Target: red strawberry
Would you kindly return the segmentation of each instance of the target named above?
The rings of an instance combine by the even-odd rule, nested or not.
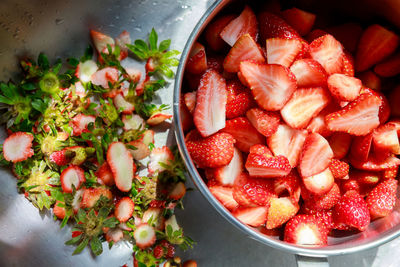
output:
[[[357,77],[361,80],[363,85],[368,88],[370,88],[373,90],[381,90],[381,81],[380,77],[376,75],[373,71],[365,71],[367,72],[360,73]]]
[[[372,186],[376,185],[379,182],[380,178],[380,173],[378,172],[366,171],[352,170],[352,172],[350,174],[351,179],[353,179],[357,180],[358,184],[361,186],[368,186],[372,185]]]
[[[305,199],[305,206],[306,204],[307,209],[314,210],[328,210],[334,207],[341,197],[340,190],[337,184],[335,183],[334,183],[331,189],[326,193],[322,195],[317,195],[310,192],[308,193],[309,195],[307,199]]]
[[[298,39],[271,38],[266,40],[266,44],[267,60],[268,64],[277,64],[282,65],[286,67],[290,67],[295,59],[299,53],[303,48],[302,42]]]
[[[227,165],[213,169],[212,170],[212,174],[211,174],[221,185],[228,186],[233,186],[237,181],[239,177],[243,170],[243,160],[241,152],[236,148],[234,150],[234,154],[232,160]]]
[[[124,96],[122,94],[118,94],[113,98],[113,102],[117,110],[121,110],[123,114],[131,114],[134,110],[135,109],[133,104],[125,100]]]
[[[307,59],[300,59],[295,61],[290,68],[291,72],[293,73],[296,78],[298,87],[311,87],[326,86],[328,76],[325,70],[322,65],[313,59],[305,58]]]
[[[303,181],[305,186],[308,190],[314,194],[318,195],[322,195],[330,191],[334,184],[334,178],[329,168],[324,169],[326,170],[321,171],[321,172],[310,176],[304,177],[303,176]]]
[[[235,145],[243,152],[249,152],[250,147],[256,144],[265,144],[265,138],[254,128],[246,117],[239,117],[234,119],[226,121],[226,126],[222,131],[230,134],[234,137],[236,141]]]
[[[396,157],[391,155],[384,159],[382,159],[373,154],[370,154],[367,160],[363,161],[359,159],[353,157],[349,158],[351,165],[352,165],[356,168],[361,170],[380,171],[390,168],[395,167],[400,165],[400,159]]]
[[[269,178],[282,177],[288,175],[291,169],[291,167],[287,158],[281,155],[274,157],[266,157],[262,155],[256,154],[249,154],[246,162],[245,166],[250,175],[250,176],[254,177]]]
[[[186,64],[186,70],[191,73],[196,74],[200,74],[204,72],[207,68],[207,61],[205,49],[203,45],[197,42],[196,41],[193,45],[193,46],[189,55],[188,60]]]
[[[209,189],[216,199],[221,202],[221,204],[229,210],[235,210],[239,205],[236,201],[233,196],[234,188],[230,187],[215,185],[216,186],[210,186]]]
[[[262,155],[266,157],[272,157],[274,156],[268,147],[264,145],[258,144],[257,144],[250,147],[249,153]]]
[[[333,219],[335,224],[339,226],[348,226],[356,228],[361,231],[364,231],[368,226],[370,222],[370,216],[367,205],[363,198],[355,191],[348,191],[343,195],[339,201],[335,206],[333,210]]]
[[[97,171],[96,173],[95,173],[98,178],[99,183],[109,186],[111,186],[115,184],[114,178],[110,168],[107,162],[104,162]]]
[[[65,149],[62,150],[53,152],[52,152],[49,157],[50,162],[54,163],[59,166],[64,166],[70,163],[70,162],[75,155],[75,154],[73,151]]]
[[[290,25],[302,36],[307,35],[310,31],[314,24],[316,17],[316,15],[312,13],[296,8],[293,8],[282,11],[282,15],[283,19]]]
[[[227,91],[226,118],[231,119],[244,115],[248,109],[252,107],[254,103],[253,98],[250,91],[244,87],[239,81],[235,80],[227,81],[227,86],[226,84]]]
[[[357,45],[363,30],[359,23],[346,23],[340,25],[334,26],[327,29],[327,31],[335,37],[343,46],[347,51],[352,52],[352,53],[356,51]]]
[[[236,17],[233,15],[225,15],[223,16],[218,18],[211,22],[207,27],[205,31],[205,38],[209,47],[213,50],[216,51],[222,50],[225,46],[226,44],[222,39],[220,35],[221,31]]]
[[[309,177],[320,173],[326,169],[329,165],[331,160],[333,157],[333,153],[330,147],[328,142],[325,138],[320,135],[315,133],[312,133],[307,136],[305,143],[304,143],[299,165],[299,170],[302,177]]]
[[[125,222],[129,220],[131,218],[134,211],[134,203],[130,197],[123,197],[116,204],[114,213],[116,218],[121,222]]]
[[[397,177],[398,172],[399,168],[398,166],[390,168],[384,170],[383,172],[382,170],[382,179],[396,179]]]
[[[304,208],[301,210],[305,213],[304,214],[315,216],[314,217],[322,223],[323,223],[326,228],[328,232],[328,233],[334,228],[334,224],[332,216],[332,210],[318,210],[310,209],[304,206],[302,206],[306,208]]]
[[[306,36],[306,40],[310,43],[316,39],[325,35],[329,33],[325,31],[320,29],[315,29],[313,30]]]
[[[185,104],[190,113],[193,113],[196,105],[196,92],[187,92],[189,93],[185,93],[183,97],[184,99]]]
[[[269,65],[262,64],[262,65],[250,62],[242,62],[240,65],[240,71],[246,80],[252,90],[253,95],[256,101],[262,109],[273,111],[281,109],[289,99],[296,89],[296,81],[294,75],[286,67],[279,65]]]
[[[352,143],[350,154],[351,152],[351,157],[354,158],[358,159],[361,161],[366,161],[368,158],[370,151],[373,138],[373,134],[371,132],[370,134],[363,136],[359,136],[355,137]]]
[[[128,150],[123,143],[119,142],[114,142],[110,144],[107,153],[107,162],[109,165],[115,181],[117,188],[121,191],[126,192],[130,191],[132,186],[132,182],[134,175],[136,171],[136,165],[134,164],[132,156]]]
[[[97,187],[95,188],[87,188],[83,189],[82,198],[80,205],[81,208],[92,208],[97,202],[100,198],[102,196],[103,196],[109,199],[112,199],[112,195],[111,191],[107,188],[101,187]]]
[[[328,74],[340,73],[343,65],[343,49],[341,44],[331,35],[327,34],[313,41],[310,45],[310,53],[311,57],[322,65]]]
[[[379,108],[381,104],[379,97],[368,94],[361,94],[357,99],[350,103],[342,109],[336,112],[330,114],[326,116],[325,120],[329,129],[333,131],[337,131],[346,132],[357,136],[364,135],[368,134],[375,128],[379,125]]]
[[[307,126],[311,119],[315,116],[329,104],[330,98],[329,94],[324,88],[319,87],[317,88],[299,89],[295,91],[290,99],[281,110],[281,115],[283,119],[287,124],[293,128],[303,128]]]
[[[238,17],[231,21],[225,26],[220,34],[221,38],[232,47],[240,37],[246,34],[248,34],[257,42],[258,30],[258,24],[257,19],[254,13],[251,8],[246,5],[242,13]]]
[[[260,206],[268,206],[270,202],[271,198],[276,197],[273,185],[273,181],[268,179],[250,178],[247,174],[243,174],[240,178],[238,183],[233,187],[233,197],[240,206],[249,207],[257,205]]]
[[[87,128],[89,123],[94,123],[96,118],[95,116],[90,115],[86,115],[79,113],[70,121],[70,125],[72,126],[73,130],[73,135],[78,136],[85,132],[89,132]]]
[[[397,53],[384,61],[378,64],[374,67],[374,72],[380,76],[383,77],[391,77],[400,74],[400,53]]]
[[[225,122],[226,102],[227,96],[225,79],[214,70],[207,70],[201,79],[199,89],[198,87],[196,98],[197,102],[194,113],[194,122],[201,135],[205,137],[209,136],[215,133],[219,130],[225,127]]]
[[[228,164],[232,159],[234,152],[234,146],[235,140],[232,135],[225,133],[217,133],[206,138],[202,138],[198,132],[194,130],[189,133],[186,137],[186,145],[189,152],[194,162],[201,168],[210,168],[221,167]]]
[[[356,70],[360,72],[366,70],[377,63],[384,59],[390,55],[395,51],[398,46],[400,40],[398,35],[391,31],[379,25],[375,24],[370,26],[363,32],[359,42],[357,51],[356,56]]]
[[[396,115],[392,113],[391,112],[391,107],[388,100],[383,93],[379,92],[380,91],[371,90],[370,88],[366,88],[364,87],[361,92],[362,95],[364,93],[379,97],[380,101],[381,99],[381,104],[379,108],[379,120],[381,124],[385,123],[388,119],[390,115]]]
[[[337,159],[332,159],[330,164],[329,167],[330,171],[331,171],[334,178],[337,179],[342,179],[349,174],[349,164],[343,161],[341,161]]]
[[[156,239],[156,233],[154,228],[146,223],[141,223],[143,224],[138,225],[135,230],[133,234],[134,240],[135,238],[135,243],[139,248],[143,249],[147,248],[151,246],[155,243]]]
[[[185,132],[192,128],[194,124],[192,115],[186,106],[184,102],[184,101],[183,97],[180,97],[180,102],[179,106],[181,119],[180,122],[181,122],[182,130]]]
[[[113,84],[114,83],[118,80],[118,71],[116,68],[112,67],[107,67],[97,71],[91,76],[91,80],[92,84],[108,89],[109,87],[109,82]]]
[[[340,73],[341,73],[350,77],[353,77],[355,73],[354,66],[354,61],[352,56],[346,50],[343,55],[343,65]]]
[[[275,133],[278,128],[280,121],[280,117],[278,113],[272,112],[264,111],[258,108],[254,108],[247,111],[246,115],[251,124],[256,128],[258,132],[267,137],[268,137]]]
[[[397,132],[397,128],[395,124],[393,123],[388,123],[386,124],[381,126],[374,130],[373,135],[373,145],[375,153],[381,155],[387,155],[391,153],[396,154],[396,155],[400,154],[400,147],[399,138]]]
[[[297,203],[293,203],[293,201],[288,197],[281,197],[279,198],[272,198],[270,202],[270,205],[268,211],[266,226],[267,229],[271,229],[279,227],[293,217],[297,213],[299,209],[299,205]]]
[[[269,12],[264,11],[258,14],[258,19],[260,30],[260,36],[261,40],[265,40],[271,38],[297,39],[301,38],[299,34],[288,24],[281,18]]]
[[[309,132],[321,134],[324,137],[328,137],[332,135],[334,133],[328,129],[325,120],[325,116],[337,110],[338,109],[337,105],[333,102],[330,102],[322,111],[318,113],[318,115],[313,118],[309,123],[306,128]]]
[[[113,38],[100,32],[92,30],[90,30],[90,34],[93,41],[95,47],[98,53],[105,52],[107,49],[107,45],[109,45],[112,47],[116,46],[115,45],[115,42]]]
[[[172,189],[168,195],[169,198],[175,200],[180,200],[184,196],[186,192],[186,188],[184,183],[182,182],[178,182]]]
[[[224,57],[222,56],[211,56],[207,57],[207,68],[216,70],[217,72],[222,73],[223,71],[223,65]]]
[[[83,169],[77,166],[72,165],[67,168],[63,170],[60,176],[61,187],[62,187],[63,192],[67,193],[71,193],[73,192],[73,188],[78,189],[79,189],[82,184],[86,181]]]
[[[358,97],[361,90],[362,84],[361,80],[358,79],[353,77],[345,76],[347,75],[337,73],[337,74],[330,75],[327,81],[329,89],[332,94],[337,100],[344,101],[352,101],[356,99]]]
[[[396,196],[398,180],[390,179],[382,182],[375,187],[368,195],[366,199],[366,202],[368,206],[371,217],[371,219],[374,219],[387,216],[393,209],[396,203]]]
[[[289,195],[292,202],[294,203],[298,203],[300,196],[300,179],[295,171],[291,171],[287,176],[275,179],[274,184],[274,190],[278,197],[283,197],[287,195]]]
[[[232,215],[236,217],[239,221],[250,226],[257,227],[262,225],[266,222],[268,209],[267,207],[253,207],[243,208],[239,207],[239,208],[232,212]]]
[[[61,202],[57,200],[54,205],[53,210],[54,215],[58,218],[58,219],[63,220],[66,214],[66,212],[65,207],[59,206],[60,205],[65,205],[65,203],[61,203]]]
[[[400,103],[400,85],[397,85],[392,91],[389,96],[390,103],[390,107],[392,116],[400,116],[400,105],[397,104]]]
[[[300,245],[317,245],[322,246],[327,244],[327,236],[328,232],[324,224],[313,215],[297,215],[288,222],[285,227],[284,236],[284,241],[295,244]]]
[[[334,155],[334,158],[339,159],[341,159],[345,157],[350,149],[350,147],[352,143],[352,136],[348,134],[339,132],[336,132],[332,134],[329,139],[329,143]]]
[[[160,173],[161,172],[165,170],[165,167],[161,165],[170,165],[172,161],[173,163],[174,157],[174,156],[172,152],[169,147],[165,146],[162,147],[155,148],[154,147],[150,153],[150,157],[148,165],[148,170],[150,174]]]

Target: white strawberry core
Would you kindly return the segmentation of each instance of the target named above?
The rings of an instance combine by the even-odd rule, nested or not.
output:
[[[297,236],[297,242],[295,243],[302,245],[315,245],[320,243],[319,237],[316,234],[314,230],[310,226],[306,225],[302,225],[300,229],[298,229]]]
[[[134,235],[135,242],[141,244],[146,244],[150,242],[155,236],[155,232],[154,228],[146,224],[142,224],[144,225],[141,225],[135,230]]]
[[[145,122],[144,121],[140,116],[136,114],[134,114],[127,116],[123,116],[122,120],[124,124],[124,128],[126,131],[129,130],[135,130],[139,129],[140,130],[144,129]]]

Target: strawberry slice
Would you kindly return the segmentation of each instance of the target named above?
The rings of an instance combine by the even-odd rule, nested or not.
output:
[[[166,221],[163,215],[163,209],[159,207],[149,207],[148,209],[144,211],[142,218],[142,222],[148,223],[149,224],[157,230],[163,231],[165,227],[165,223]],[[136,217],[135,220],[136,222]]]
[[[291,166],[288,160],[285,156],[280,155],[275,157],[266,157],[262,155],[249,153],[245,166],[251,177],[269,178],[282,177],[288,175],[291,170]]]
[[[386,155],[392,153],[397,155],[400,154],[400,147],[399,138],[397,132],[397,128],[395,124],[389,122],[388,124],[382,125],[373,131],[373,145],[375,153],[381,155]]]
[[[190,131],[186,138],[186,145],[191,157],[195,163],[198,167],[203,168],[210,168],[221,167],[227,165],[232,159],[234,152],[234,146],[235,140],[233,136],[227,133],[217,133],[206,138],[202,138],[198,131]]]
[[[327,236],[328,232],[325,226],[321,220],[312,215],[298,215],[294,217],[286,224],[284,234],[284,241],[295,244],[300,245],[317,245],[322,246],[327,244]]]
[[[204,72],[207,68],[207,60],[206,56],[205,47],[201,44],[197,42],[195,42],[189,54],[188,61],[187,61],[185,70],[193,74],[200,74]]]
[[[146,123],[150,126],[155,126],[162,123],[167,120],[172,118],[173,116],[170,114],[168,114],[160,112],[157,112],[153,114],[146,120]]]
[[[73,130],[73,135],[78,136],[85,132],[89,132],[87,128],[89,123],[94,123],[96,118],[95,116],[90,115],[86,115],[79,113],[70,121],[70,125],[72,126]]]
[[[258,108],[254,108],[247,111],[246,115],[251,124],[256,128],[258,132],[267,137],[268,137],[275,133],[277,130],[279,126],[280,122],[280,117],[278,113],[272,112],[264,111]]]
[[[226,127],[221,131],[229,134],[233,136],[236,141],[235,145],[242,151],[248,153],[251,146],[258,144],[265,144],[265,137],[258,132],[252,125],[249,120],[245,117],[239,117],[234,119],[226,121]]]
[[[169,147],[165,146],[161,147],[151,149],[150,158],[148,164],[148,170],[150,174],[160,173],[161,172],[165,170],[165,165],[170,165],[173,160],[174,160],[174,156],[172,152]]]
[[[342,68],[340,73],[344,74],[345,75],[350,77],[354,77],[355,72],[354,67],[354,61],[352,55],[346,51],[344,51],[343,58],[343,63]]]
[[[305,204],[307,209],[314,210],[328,210],[334,207],[340,199],[341,197],[340,190],[339,186],[335,183],[334,183],[330,190],[324,194],[321,195],[315,194],[314,195],[311,191],[307,192],[307,197],[305,200]],[[307,190],[305,188],[301,190]]]
[[[302,42],[298,39],[271,38],[266,40],[266,44],[267,60],[268,64],[277,64],[282,65],[286,67],[290,67],[295,59],[299,53],[303,48]]]
[[[363,30],[360,24],[351,22],[347,23],[338,25],[331,27],[328,28],[327,31],[328,32],[336,38],[343,46],[346,50],[352,53],[356,51],[357,45],[363,31]]]
[[[382,182],[375,187],[368,195],[366,199],[367,206],[368,206],[371,217],[371,219],[375,219],[380,217],[384,217],[390,214],[391,211],[393,210],[396,203],[396,196],[398,181],[393,179],[389,179]]]
[[[127,192],[131,189],[132,185],[132,181],[136,170],[136,165],[134,164],[132,156],[129,151],[122,142],[114,142],[110,144],[107,153],[107,162],[109,165],[114,177],[115,183],[118,189],[123,192]]]
[[[115,184],[114,178],[110,168],[107,162],[104,162],[97,171],[96,173],[95,173],[98,178],[98,182],[101,184],[108,185],[106,186],[111,186]]]
[[[25,132],[15,132],[5,139],[3,146],[3,155],[5,160],[10,161],[14,163],[23,161],[29,158],[34,155],[34,151],[32,148],[32,143],[34,138],[33,135]]]
[[[238,72],[240,68],[240,62],[248,60],[252,60],[256,63],[265,63],[265,59],[263,54],[257,44],[254,40],[249,34],[245,34],[240,37],[235,43],[229,52],[224,61],[223,66],[225,71],[230,72]]]
[[[93,43],[98,53],[105,52],[107,49],[107,45],[109,45],[112,47],[116,46],[115,45],[115,42],[113,38],[100,32],[92,30],[90,30],[90,34],[93,41]]]
[[[329,168],[332,174],[335,179],[342,179],[348,175],[349,173],[349,164],[343,161],[341,161],[337,159],[332,159],[330,163]]]
[[[386,58],[390,55],[395,51],[399,44],[400,39],[398,35],[391,31],[377,24],[374,24],[365,29],[360,39],[356,55],[356,70],[359,72],[364,71],[371,67],[382,60]]]
[[[257,17],[258,19],[260,30],[260,36],[261,40],[265,40],[271,38],[297,39],[301,38],[299,34],[288,24],[281,18],[267,11],[260,12]]]
[[[352,165],[356,168],[362,170],[377,171],[381,171],[390,168],[396,167],[400,165],[400,159],[396,157],[391,155],[383,159],[381,157],[377,156],[374,154],[370,154],[367,160],[363,161],[360,159],[355,158],[351,157],[349,158],[351,165]]]
[[[205,38],[208,45],[212,50],[217,51],[222,50],[226,45],[226,44],[221,37],[220,34],[225,27],[234,19],[235,19],[235,15],[234,15],[228,14],[230,15],[225,15],[216,19],[210,23],[207,27],[205,31]]]
[[[330,75],[327,81],[329,90],[336,99],[340,101],[352,101],[356,99],[359,95],[361,90],[362,84],[361,80],[353,77],[345,76],[347,75],[337,73]]]
[[[127,101],[126,100],[122,94],[118,94],[113,98],[113,102],[115,106],[117,109],[118,110],[122,111],[123,114],[131,114],[134,110],[135,109],[133,104]]]
[[[108,89],[109,87],[109,82],[113,84],[114,83],[119,80],[118,79],[118,71],[116,68],[112,67],[108,67],[98,70],[91,76],[91,80],[92,84],[103,87],[103,88]]]
[[[233,190],[233,197],[238,204],[244,207],[261,206],[268,206],[271,199],[277,196],[275,192],[274,193],[273,181],[269,179],[250,178],[247,174],[243,173],[239,179],[238,183],[234,185]]]
[[[107,188],[103,187],[98,187],[94,188],[84,188],[82,193],[78,193],[82,195],[82,199],[80,203],[80,207],[83,208],[92,208],[97,202],[100,198],[102,196],[103,196],[111,200],[113,196],[112,195],[111,191]],[[77,196],[78,192],[80,192],[80,190],[78,190],[75,196]],[[74,201],[75,203],[75,199],[74,197]]]
[[[151,151],[150,152],[149,146],[144,143],[143,141],[139,140],[134,140],[128,143],[127,144],[134,147],[136,149],[129,149],[129,151],[131,154],[134,160],[141,160],[149,156]]]
[[[309,33],[313,26],[316,18],[316,15],[312,13],[296,8],[293,8],[282,11],[282,15],[283,19],[291,26],[302,36],[306,35]]]
[[[291,72],[293,73],[296,78],[298,87],[311,87],[326,86],[328,76],[323,66],[313,59],[305,58],[307,59],[300,59],[295,61],[290,68]]]
[[[250,62],[241,62],[240,67],[240,71],[250,86],[254,97],[259,106],[266,110],[273,111],[281,109],[289,99],[296,89],[296,81],[294,75],[286,67],[279,65],[258,64]]]
[[[83,83],[86,83],[90,81],[93,74],[98,70],[98,66],[96,62],[92,60],[87,60],[83,62],[81,62],[79,63],[76,69],[76,73],[75,74],[79,80]]]
[[[306,188],[308,190],[314,194],[318,195],[322,195],[330,191],[334,184],[334,178],[329,168],[324,169],[326,170],[321,171],[321,172],[310,176],[304,177],[303,176],[303,181]]]
[[[266,222],[268,209],[267,207],[253,207],[243,208],[239,207],[234,212],[233,210],[232,215],[236,217],[241,222],[250,226],[257,227],[262,225]]]
[[[361,80],[363,85],[368,88],[370,88],[373,90],[381,90],[381,80],[379,76],[377,75],[372,71],[365,71],[365,72],[358,74],[357,77]]]
[[[214,70],[207,70],[201,79],[199,87],[197,91],[196,100],[197,102],[194,113],[194,122],[196,127],[203,137],[209,136],[215,133],[219,130],[225,127],[225,122],[226,104],[227,96],[225,79],[218,73]]]
[[[340,73],[342,69],[343,63],[343,49],[341,44],[331,35],[327,34],[313,41],[310,45],[310,54],[312,58],[321,64],[329,75],[336,73]]]
[[[135,207],[133,200],[129,197],[123,197],[116,204],[114,213],[116,218],[122,223],[127,221],[132,217],[134,210],[134,205]]]
[[[400,74],[400,53],[398,53],[378,64],[374,67],[374,72],[380,76],[383,77],[392,77],[397,75]]]
[[[280,112],[283,119],[287,124],[293,128],[303,128],[307,126],[311,119],[315,116],[329,104],[330,98],[329,94],[324,88],[319,87],[316,88],[299,89],[295,91],[290,99],[281,110]]]
[[[125,115],[125,113],[122,117],[122,121],[124,125],[123,124],[123,128],[125,131],[134,130],[144,130],[146,125],[146,124],[142,117],[137,114],[133,114]]]
[[[328,127],[330,130],[335,131],[346,132],[355,135],[359,136],[368,134],[375,128],[379,125],[379,108],[382,102],[378,97],[373,95],[367,94],[361,94],[357,99],[347,105],[342,109],[336,112],[327,115],[325,119]]]
[[[339,132],[334,132],[330,137],[328,141],[333,152],[334,156],[334,158],[339,159],[341,159],[345,157],[349,151],[352,143],[352,136],[348,134]]]
[[[81,167],[71,165],[67,168],[63,170],[60,176],[61,187],[62,187],[63,192],[67,193],[71,193],[73,192],[73,188],[78,189],[80,188],[82,184],[86,181],[83,169],[79,168]]]
[[[298,175],[295,171],[291,171],[288,176],[277,178],[274,182],[274,190],[278,197],[283,197],[289,195],[290,198],[293,203],[298,203],[300,198],[300,179]]]
[[[279,198],[272,198],[270,202],[270,205],[268,211],[266,226],[267,229],[271,229],[276,228],[280,226],[292,218],[297,213],[299,209],[299,205],[297,203],[293,203],[290,197],[281,197]]]
[[[370,88],[366,88],[364,87],[361,92],[362,95],[364,93],[376,96],[381,100],[381,104],[379,108],[379,120],[382,125],[384,123],[389,119],[390,115],[394,115],[395,114],[391,113],[391,108],[388,100],[384,94],[378,91],[372,90]]]
[[[248,33],[256,42],[258,34],[258,24],[257,19],[254,13],[249,6],[246,5],[244,9],[240,15],[236,18],[229,22],[223,29],[220,34],[220,37],[227,43],[232,47],[240,37]]]
[[[196,92],[187,92],[189,93],[185,93],[183,97],[184,99],[185,104],[190,113],[194,114],[193,113],[195,109],[196,103]]]
[[[234,154],[232,160],[227,165],[218,168],[212,169],[212,177],[214,177],[221,185],[228,186],[233,186],[237,181],[239,177],[243,170],[243,160],[241,152],[236,148],[234,148]]]
[[[216,186],[209,186],[210,191],[217,200],[221,202],[222,205],[226,208],[231,211],[234,210],[239,207],[239,205],[236,201],[233,196],[233,191],[235,190],[231,187],[215,185]]]
[[[244,115],[254,104],[253,98],[251,92],[246,88],[237,80],[231,80],[227,82],[227,86],[226,84],[227,92],[226,117],[228,119],[232,119]]]
[[[302,177],[309,177],[320,173],[327,169],[333,156],[333,153],[330,147],[328,142],[325,138],[320,135],[316,133],[310,133],[307,137],[304,143],[299,165],[299,170]]]
[[[154,228],[146,223],[141,223],[143,224],[138,225],[135,230],[133,234],[134,240],[135,238],[135,243],[139,248],[143,249],[147,248],[151,246],[155,243],[156,239],[156,233]]]

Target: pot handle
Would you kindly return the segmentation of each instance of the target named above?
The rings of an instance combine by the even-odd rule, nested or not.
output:
[[[295,255],[297,264],[297,267],[328,267],[330,266],[327,257],[311,257],[299,255]]]

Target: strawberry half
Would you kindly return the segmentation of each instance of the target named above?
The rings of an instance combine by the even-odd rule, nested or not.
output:
[[[386,124],[381,126],[374,130],[373,135],[373,145],[375,153],[381,155],[387,155],[391,153],[396,154],[396,155],[400,154],[400,146],[398,134],[396,125],[393,123],[388,123]]]
[[[391,108],[388,100],[384,94],[378,91],[372,90],[373,89],[363,87],[361,94],[369,94],[377,97],[381,100],[381,104],[379,108],[379,120],[381,124],[385,123],[389,118],[392,114],[394,116],[393,112],[391,112]]]
[[[67,193],[71,193],[73,192],[73,188],[78,189],[79,189],[82,184],[86,181],[83,169],[77,166],[72,165],[62,171],[60,178],[61,185],[63,192]]]
[[[282,108],[296,89],[296,81],[294,75],[286,67],[279,65],[258,64],[250,62],[241,62],[240,67],[240,71],[244,78],[245,78],[251,89],[254,97],[259,106],[266,110],[274,111]]]
[[[148,164],[148,168],[149,174],[153,175],[154,174],[159,173],[165,170],[165,165],[170,165],[173,160],[174,160],[174,156],[172,152],[169,147],[165,146],[162,147],[154,148],[153,148],[150,153],[150,158]]]
[[[98,182],[101,184],[108,185],[106,186],[111,186],[115,184],[114,178],[110,168],[107,162],[105,161],[100,167],[95,174],[98,178]]]
[[[327,244],[327,236],[328,232],[324,224],[313,215],[298,215],[294,217],[286,224],[284,234],[284,241],[295,244],[300,245],[317,245],[322,246]]]
[[[311,87],[326,86],[328,76],[325,70],[322,65],[313,59],[307,58],[305,59],[300,59],[295,61],[290,68],[290,70],[296,78],[298,87]]]
[[[306,208],[312,210],[328,210],[332,208],[336,205],[340,198],[341,198],[340,189],[336,183],[334,183],[330,190],[324,194],[320,195],[314,194],[311,192],[307,192],[308,195],[306,200],[305,201]],[[306,190],[308,189],[303,189]]]
[[[149,146],[144,143],[143,141],[139,140],[134,140],[130,142],[129,141],[128,145],[132,146],[136,149],[129,149],[129,151],[131,154],[134,160],[141,160],[149,156],[151,151],[150,152]]]
[[[143,249],[147,248],[151,246],[155,243],[156,239],[156,233],[154,228],[146,223],[142,223],[136,227],[136,229],[133,234],[134,240],[135,238],[135,243],[139,248]]]
[[[336,73],[329,76],[327,81],[329,90],[336,99],[340,101],[353,101],[358,97],[361,90],[362,84],[361,80],[356,78],[347,76],[343,74]]]
[[[222,50],[226,45],[226,44],[221,37],[220,34],[222,31],[235,17],[234,15],[225,15],[223,16],[218,18],[211,22],[207,27],[205,31],[205,38],[208,45],[212,50],[217,51]]]
[[[392,77],[397,75],[400,74],[400,53],[397,53],[384,61],[378,64],[374,67],[374,72],[380,76],[383,77]],[[371,88],[370,86],[367,87]]]
[[[270,205],[268,211],[266,226],[267,229],[272,229],[280,226],[292,218],[297,213],[299,209],[299,205],[297,203],[293,203],[293,201],[288,197],[281,197],[279,198],[272,198],[270,202]]]
[[[233,196],[233,188],[224,186],[215,185],[213,186],[209,186],[209,189],[216,199],[221,202],[221,204],[229,210],[235,210],[239,205],[236,201]]]
[[[275,157],[266,157],[262,155],[249,153],[245,166],[251,177],[269,178],[282,177],[288,175],[291,170],[291,166],[288,160],[285,156],[279,155]]]
[[[243,170],[243,160],[241,152],[236,148],[234,148],[234,154],[232,160],[227,165],[218,168],[212,169],[212,177],[218,181],[221,185],[228,186],[232,186],[235,184]]]
[[[396,179],[397,177],[398,172],[399,168],[397,165],[396,167],[392,167],[384,170],[383,172],[382,170],[382,179]]]
[[[261,40],[265,40],[271,38],[297,39],[301,38],[299,34],[287,23],[281,18],[269,12],[264,11],[259,13],[257,17],[258,19],[260,30],[260,34]]]
[[[283,19],[290,25],[302,36],[306,35],[309,33],[313,26],[316,18],[316,15],[312,13],[296,8],[293,8],[282,11],[282,15]]]
[[[343,63],[343,49],[341,44],[331,35],[327,34],[313,41],[310,45],[310,53],[311,57],[322,65],[328,74],[340,73],[342,69]]]
[[[113,196],[112,195],[111,191],[107,188],[103,187],[98,187],[94,188],[84,188],[82,194],[82,199],[80,203],[80,207],[83,208],[92,208],[97,202],[100,198],[102,196],[103,196],[111,200]],[[77,195],[80,190],[75,194]]]
[[[336,132],[330,136],[330,137],[328,141],[331,148],[336,159],[341,159],[345,157],[348,153],[350,149],[350,147],[352,143],[352,136],[346,133]]]
[[[72,126],[73,130],[73,135],[78,136],[85,132],[89,132],[87,128],[89,123],[94,123],[96,118],[95,116],[90,115],[86,115],[79,113],[70,121],[70,125]]]
[[[304,177],[303,176],[303,181],[305,186],[308,190],[314,194],[318,195],[322,195],[328,192],[333,187],[334,183],[334,178],[329,168],[324,169],[326,170],[321,171],[321,172],[310,176]]]
[[[396,203],[396,196],[398,181],[393,179],[389,179],[382,182],[375,187],[368,195],[366,199],[367,206],[368,206],[371,217],[371,219],[374,219],[387,216],[393,209]]]
[[[267,60],[268,64],[277,64],[282,65],[286,67],[290,67],[297,56],[303,48],[302,42],[298,39],[271,38],[266,40],[266,44]]]
[[[193,115],[195,125],[202,136],[206,137],[215,133],[219,130],[225,127],[225,119],[227,95],[225,79],[218,73],[214,70],[207,70],[201,79],[199,89],[198,87],[196,98],[197,103]]]
[[[343,58],[343,62],[342,69],[340,73],[344,74],[345,75],[350,77],[354,77],[355,72],[354,67],[354,61],[352,55],[346,51],[344,51]]]
[[[115,181],[115,183],[118,189],[123,192],[127,192],[131,189],[132,185],[132,181],[136,170],[136,165],[134,164],[132,156],[128,150],[123,143],[119,142],[114,142],[110,144],[107,153],[107,162],[109,165]]]
[[[14,163],[23,161],[29,158],[34,155],[34,151],[32,148],[32,143],[34,138],[33,135],[25,132],[15,132],[5,139],[3,146],[3,155],[6,161],[10,161]]]
[[[284,197],[288,195],[293,203],[297,203],[299,202],[301,190],[300,189],[300,179],[296,171],[292,171],[286,176],[275,179],[274,184],[274,190],[278,197]]]
[[[232,119],[237,117],[242,116],[254,105],[253,97],[250,91],[242,85],[239,81],[235,80],[226,81],[228,82],[226,86],[227,90],[226,119]]]
[[[187,61],[185,70],[193,74],[200,74],[204,72],[207,68],[207,60],[206,56],[205,47],[201,44],[197,42],[195,42],[189,54],[188,61]]]
[[[238,204],[244,207],[261,206],[268,206],[271,199],[277,196],[275,192],[274,193],[273,181],[269,179],[250,178],[247,174],[243,174],[240,178],[238,183],[234,185],[233,190],[233,197]]]
[[[134,211],[134,205],[135,207],[133,200],[129,197],[123,197],[116,204],[114,213],[116,218],[121,222],[125,222],[129,220],[132,216]]]
[[[334,228],[334,224],[332,216],[332,210],[318,210],[310,209],[304,206],[302,208],[302,212],[305,214],[314,216],[315,218],[324,224],[328,233]]]
[[[253,207],[243,208],[239,207],[239,208],[232,212],[232,215],[236,217],[241,222],[250,226],[257,227],[262,225],[266,222],[268,209],[267,207]]]
[[[108,89],[109,87],[109,82],[113,84],[114,83],[118,80],[118,71],[116,68],[112,67],[108,67],[98,70],[91,76],[91,80],[92,84],[103,87],[103,88]]]
[[[257,144],[250,147],[250,153],[262,155],[266,157],[272,157],[274,156],[272,152],[271,152],[267,146],[259,144]]]
[[[264,111],[258,108],[254,108],[247,111],[246,114],[247,117],[250,122],[255,128],[258,132],[267,137],[268,137],[275,133],[277,130],[279,126],[280,122],[280,117],[278,113],[272,112]]]
[[[370,151],[373,138],[373,134],[371,133],[364,136],[358,136],[354,138],[352,143],[350,152],[351,158],[353,158],[357,159],[361,161],[367,161]]]

